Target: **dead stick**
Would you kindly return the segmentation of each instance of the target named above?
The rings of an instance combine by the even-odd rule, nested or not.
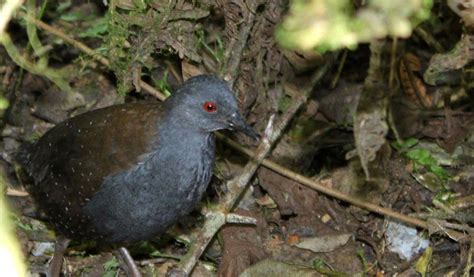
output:
[[[77,48],[101,63],[102,64],[108,67],[110,65],[108,60],[104,57],[100,55],[95,51],[91,48],[79,41],[78,41],[67,35],[62,31],[42,21],[29,16],[27,14],[23,14],[24,18],[34,24],[38,27],[60,38],[74,47]]]
[[[361,200],[324,185],[324,181],[316,181],[295,172],[268,159],[265,159],[262,163],[264,166],[280,174],[305,186],[327,195],[361,208],[374,212],[378,214],[397,219],[405,223],[428,230],[430,226],[426,221],[402,214],[388,208],[386,208],[370,203],[365,200]],[[232,147],[240,152],[245,154],[251,157],[254,152],[243,147],[236,142],[224,136],[219,136],[219,138]],[[458,232],[452,231],[452,233],[448,233],[448,235],[456,239],[462,240],[467,237],[463,234]]]

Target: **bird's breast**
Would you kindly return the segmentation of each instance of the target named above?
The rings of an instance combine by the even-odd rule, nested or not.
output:
[[[205,191],[211,179],[214,160],[215,145],[213,137],[209,136],[204,140],[202,145],[194,147],[187,147],[188,145],[177,147],[168,147],[164,150],[158,149],[147,156],[144,162],[129,170],[118,173],[105,179],[101,188],[84,208],[85,212],[94,216],[93,220],[96,230],[100,230],[112,242],[131,242],[148,239],[158,234],[162,233],[184,215],[188,214],[198,203]]]

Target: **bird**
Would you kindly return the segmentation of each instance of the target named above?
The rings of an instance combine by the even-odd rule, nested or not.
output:
[[[226,129],[239,131],[254,139],[258,139],[258,135],[239,113],[237,100],[226,82],[212,75],[203,74],[191,78],[183,83],[162,103],[139,102],[116,105],[87,112],[63,121],[45,133],[39,140],[25,148],[18,158],[31,182],[27,187],[39,209],[45,213],[52,227],[58,234],[54,255],[49,267],[49,276],[58,276],[61,271],[62,258],[71,240],[82,241],[95,241],[101,246],[114,246],[123,255],[132,276],[141,276],[126,248],[127,245],[148,240],[162,234],[182,217],[190,213],[200,201],[211,179],[215,155],[215,131]]]

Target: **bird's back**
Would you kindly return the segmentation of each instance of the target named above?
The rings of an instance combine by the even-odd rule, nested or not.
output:
[[[83,207],[94,195],[100,188],[106,177],[131,168],[142,160],[145,155],[152,150],[154,139],[157,135],[157,123],[162,113],[161,104],[137,103],[128,103],[88,112],[62,122],[49,131],[34,144],[27,148],[24,163],[24,168],[33,181],[28,190],[59,232],[70,238],[81,239],[94,239],[95,234],[90,232],[90,220],[83,213]]]

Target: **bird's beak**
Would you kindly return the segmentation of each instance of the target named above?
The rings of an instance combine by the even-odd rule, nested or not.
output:
[[[254,139],[254,140],[258,140],[260,137],[253,129],[252,127],[251,127],[247,124],[239,113],[234,113],[228,122],[230,128],[241,132]]]

